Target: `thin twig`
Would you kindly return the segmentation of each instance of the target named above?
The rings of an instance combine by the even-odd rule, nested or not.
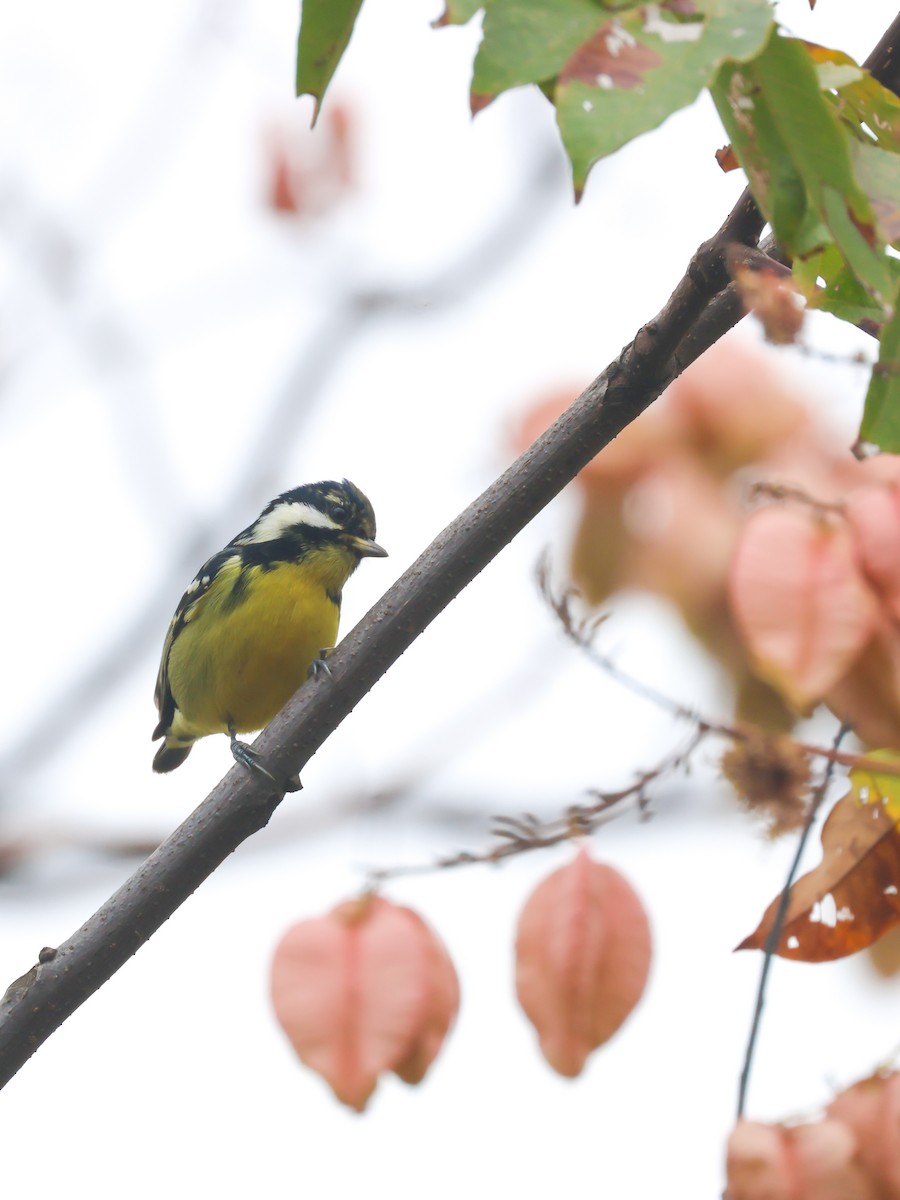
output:
[[[493,817],[495,841],[483,851],[462,851],[435,859],[431,862],[367,869],[366,891],[376,891],[387,881],[401,877],[428,875],[437,871],[478,864],[497,864],[513,855],[556,846],[568,841],[590,835],[617,814],[613,809],[624,801],[634,799],[641,805],[645,804],[647,787],[661,777],[683,767],[708,732],[697,728],[685,746],[668,754],[653,768],[642,773],[631,783],[616,791],[603,792],[595,789],[591,794],[597,798],[593,804],[571,806],[559,817],[544,822],[530,813],[518,816],[498,815]]]
[[[844,517],[846,513],[846,506],[841,502],[823,501],[811,495],[801,487],[765,480],[758,480],[751,485],[748,495],[749,502],[754,502],[761,498],[768,499],[778,502],[791,501],[809,508],[819,517],[830,515]]]
[[[729,734],[731,727],[719,724],[703,716],[696,711],[622,670],[611,657],[598,650],[594,644],[594,636],[606,619],[606,614],[578,620],[573,611],[573,603],[578,597],[577,591],[570,587],[557,594],[552,587],[549,554],[545,552],[538,561],[535,574],[541,596],[556,616],[564,633],[586,657],[617,682],[636,695],[677,718],[687,721],[704,730]]]
[[[840,743],[849,731],[849,726],[842,725],[835,736],[832,747],[833,756],[827,764],[822,781],[813,794],[809,812],[799,838],[797,846],[781,896],[772,927],[766,941],[751,1027],[740,1077],[737,1112],[738,1120],[744,1116],[749,1079],[764,1006],[767,983],[776,948],[779,942],[790,901],[791,889],[816,816],[824,800],[833,776]]]
[[[593,642],[596,631],[602,624],[605,617],[579,621],[572,612],[572,601],[578,594],[570,588],[559,595],[554,594],[549,582],[549,570],[545,559],[538,564],[537,574],[539,586],[546,601],[558,618],[565,634],[593,663],[628,690],[678,719],[692,723],[703,734],[715,734],[735,742],[746,741],[751,732],[750,727],[715,720],[671,697],[622,670],[610,656],[597,649]],[[817,758],[852,769],[893,776],[900,776],[900,755],[894,760],[839,751],[834,746],[828,747],[791,739],[797,749],[811,758]],[[814,505],[819,503],[800,493],[804,501]]]

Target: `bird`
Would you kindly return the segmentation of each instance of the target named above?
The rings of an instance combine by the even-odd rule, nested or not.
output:
[[[155,691],[159,719],[151,740],[164,739],[152,762],[154,772],[167,773],[182,765],[197,739],[216,733],[228,734],[235,761],[273,777],[256,762],[256,753],[236,736],[265,727],[310,674],[330,673],[324,660],[337,638],[343,587],[364,557],[385,557],[388,553],[375,540],[376,526],[372,503],[347,479],[301,485],[274,498],[258,517],[201,567],[177,605],[165,638]],[[284,786],[297,791],[299,779]]]

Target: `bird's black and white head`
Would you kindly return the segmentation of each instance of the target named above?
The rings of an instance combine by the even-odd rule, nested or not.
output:
[[[375,542],[376,524],[372,506],[367,497],[346,479],[341,482],[329,481],[304,485],[286,492],[271,501],[256,520],[234,540],[234,545],[247,548],[264,547],[266,558],[293,558],[313,549],[337,546],[359,559],[363,557],[384,557],[388,553]]]

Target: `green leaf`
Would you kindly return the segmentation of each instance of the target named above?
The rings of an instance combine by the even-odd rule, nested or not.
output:
[[[826,221],[836,242],[859,277],[879,299],[887,300],[891,290],[891,280],[878,245],[871,206],[856,181],[850,154],[850,142],[820,90],[815,67],[804,44],[793,39],[773,36],[764,52],[752,65],[753,76],[763,91],[768,106],[794,160],[812,201]]]
[[[795,258],[793,268],[794,279],[812,307],[832,314],[853,324],[866,320],[880,323],[884,317],[883,307],[867,291],[848,267],[840,253],[832,242],[803,259]],[[900,281],[900,261],[887,259],[887,263],[893,274],[895,291]],[[825,287],[816,285],[821,280]]]
[[[853,801],[860,806],[876,805],[882,807],[891,821],[897,824],[900,820],[900,765],[896,751],[881,749],[867,752],[865,757],[870,760],[883,760],[890,769],[887,773],[875,772],[867,768],[855,767],[849,772]]]
[[[803,256],[819,248],[828,235],[810,202],[809,194],[789,147],[749,66],[724,67],[712,88],[713,97],[731,140],[733,149],[746,173],[755,198],[782,245],[795,256]]]
[[[853,141],[849,145],[854,174],[869,199],[880,237],[887,244],[897,246],[900,241],[900,154],[889,152],[869,143]]]
[[[727,59],[741,60],[756,55],[771,29],[772,15],[768,0],[698,0],[695,19],[680,21],[658,6],[646,5],[633,12],[618,14],[575,50],[561,70],[555,96],[559,128],[572,164],[576,194],[580,194],[591,166],[639,135],[660,125],[671,113],[692,103]]]
[[[815,65],[805,43],[773,34],[762,54],[741,68],[724,68],[711,90],[737,155],[748,175],[753,193],[782,246],[793,256],[807,257],[828,240],[833,241],[850,269],[886,310],[894,291],[870,201],[857,183],[851,151],[852,136],[820,89]]]
[[[879,360],[873,371],[866,398],[860,433],[861,440],[879,446],[883,451],[900,454],[900,307],[895,301],[893,316],[883,326],[880,342]]]
[[[820,89],[824,92],[836,92],[840,89],[859,82],[863,77],[863,71],[848,56],[840,55],[845,62],[838,61],[838,56],[836,52],[833,57],[821,60],[813,54],[813,61],[817,63],[817,73]],[[819,47],[810,47],[811,52]]]
[[[317,119],[323,97],[350,38],[363,0],[303,0],[298,45],[296,88],[296,95],[312,94],[316,102],[313,123]]]
[[[504,90],[530,83],[537,83],[556,77],[570,55],[609,19],[593,0],[489,0],[484,17],[483,38],[475,59],[472,85],[473,109],[477,109]]]
[[[858,139],[885,149],[900,152],[900,99],[844,54],[838,51],[807,43],[807,50],[816,65],[820,86],[842,120]]]

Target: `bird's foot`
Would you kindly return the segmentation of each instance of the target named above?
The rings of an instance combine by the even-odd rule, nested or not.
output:
[[[327,662],[327,657],[333,653],[334,647],[321,649],[318,657],[313,660],[308,669],[307,676],[311,679],[320,678],[324,676],[328,677],[332,677],[332,672]]]
[[[258,772],[267,777],[279,793],[293,793],[302,790],[302,784],[298,776],[289,777],[280,783],[271,772],[259,762],[259,755],[252,747],[239,740],[233,727],[229,726],[230,745],[232,754],[236,762],[248,770]]]

